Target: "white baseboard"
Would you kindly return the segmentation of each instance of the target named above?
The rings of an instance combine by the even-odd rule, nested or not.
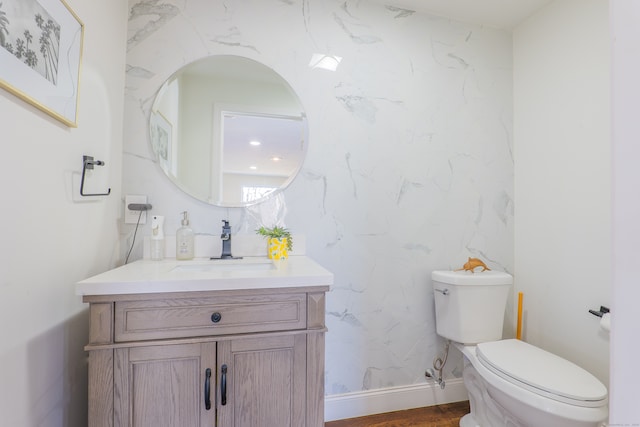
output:
[[[432,383],[395,387],[334,395],[325,397],[325,421],[331,421],[409,409],[468,400],[468,395],[462,379],[447,379],[445,390],[441,389],[439,385]]]

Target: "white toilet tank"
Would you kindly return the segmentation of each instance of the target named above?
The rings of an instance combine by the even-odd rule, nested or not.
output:
[[[508,293],[513,280],[512,276],[504,272],[490,271],[477,272],[459,271],[432,271],[432,277],[435,301],[437,334],[453,341],[469,345],[502,339],[503,324]]]

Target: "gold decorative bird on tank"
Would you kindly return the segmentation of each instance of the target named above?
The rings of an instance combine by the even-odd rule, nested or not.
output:
[[[462,270],[467,271],[471,271],[472,273],[476,272],[474,270],[479,267],[482,267],[482,271],[490,270],[483,261],[477,258],[473,258],[469,257],[467,262],[464,264],[462,268],[455,270],[456,271],[460,271]]]

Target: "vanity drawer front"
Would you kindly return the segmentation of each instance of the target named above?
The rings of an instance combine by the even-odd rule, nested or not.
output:
[[[115,302],[115,342],[154,339],[178,338],[275,331],[306,329],[306,293],[296,294],[244,297],[191,298]]]

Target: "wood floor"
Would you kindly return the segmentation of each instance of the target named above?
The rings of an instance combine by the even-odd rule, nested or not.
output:
[[[334,421],[325,423],[325,427],[458,427],[460,418],[469,412],[469,401],[460,402],[428,407],[374,415],[365,417]]]

